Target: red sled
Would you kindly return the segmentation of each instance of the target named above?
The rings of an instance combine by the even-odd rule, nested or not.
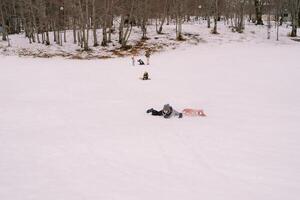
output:
[[[196,109],[186,108],[188,109],[184,109],[182,112],[185,116],[194,117],[204,117],[208,116],[204,113],[204,111],[200,109]]]

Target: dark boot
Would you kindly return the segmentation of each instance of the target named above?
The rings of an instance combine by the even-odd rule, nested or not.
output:
[[[152,113],[153,112],[153,108],[149,109],[145,112],[149,113]]]

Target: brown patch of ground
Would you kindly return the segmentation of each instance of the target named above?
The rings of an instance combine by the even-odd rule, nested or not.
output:
[[[81,60],[88,59],[105,59],[135,55],[142,55],[149,50],[152,54],[156,52],[160,52],[168,48],[171,49],[175,49],[181,44],[186,42],[192,44],[196,45],[201,42],[206,42],[201,38],[200,38],[199,34],[183,33],[183,37],[178,40],[169,36],[165,40],[161,41],[159,37],[155,38],[157,42],[152,41],[148,39],[142,39],[138,41],[133,45],[129,45],[124,48],[116,48],[112,50],[110,49],[104,48],[98,51],[90,49],[91,50],[86,51],[79,49],[72,53],[70,52],[66,52],[62,50],[54,52],[48,52],[44,50],[34,49],[35,50],[27,49],[23,48],[16,51],[19,56],[43,58],[62,57],[70,59],[77,59]],[[98,52],[103,52],[103,55],[102,55]]]
[[[291,40],[298,42],[300,42],[300,38],[294,38]]]

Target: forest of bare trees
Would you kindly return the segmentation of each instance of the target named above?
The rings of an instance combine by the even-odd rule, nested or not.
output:
[[[164,25],[169,24],[171,22],[176,24],[176,39],[182,40],[182,24],[187,21],[192,17],[196,19],[205,19],[207,22],[207,27],[212,29],[213,34],[218,33],[217,21],[224,20],[236,31],[240,33],[243,32],[245,19],[259,25],[264,25],[263,15],[268,15],[280,25],[282,25],[284,19],[290,23],[291,27],[291,37],[297,37],[297,28],[300,24],[300,0],[0,0],[0,27],[2,27],[2,40],[7,40],[8,35],[24,32],[30,43],[41,43],[48,45],[54,42],[61,45],[68,40],[71,40],[85,50],[89,49],[90,45],[96,46],[100,45],[105,46],[111,42],[111,33],[118,33],[120,43],[122,47],[126,47],[134,26],[139,27],[141,32],[141,39],[147,39],[147,26],[151,23],[156,25],[157,34],[163,33]],[[98,41],[97,29],[101,29],[102,41]],[[73,30],[72,38],[67,38],[66,30]],[[93,44],[88,43],[91,32]],[[53,34],[53,41],[50,41],[49,34]]]

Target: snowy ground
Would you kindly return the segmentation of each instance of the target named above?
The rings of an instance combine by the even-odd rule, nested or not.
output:
[[[108,60],[80,60],[19,58],[10,56],[0,58],[0,200],[91,200],[95,199],[116,200],[180,200],[184,199],[195,200],[203,199],[208,200],[240,199],[247,200],[298,200],[300,195],[300,92],[299,43],[293,42],[286,38],[280,43],[263,40],[230,41],[228,37],[217,34],[215,43],[206,42],[199,45],[153,55],[150,67],[131,67],[129,58],[119,58]],[[150,107],[159,108],[165,103],[169,103],[179,110],[188,107],[205,109],[208,118],[165,119],[148,115],[144,112]],[[153,80],[144,82],[138,79],[146,69]]]

